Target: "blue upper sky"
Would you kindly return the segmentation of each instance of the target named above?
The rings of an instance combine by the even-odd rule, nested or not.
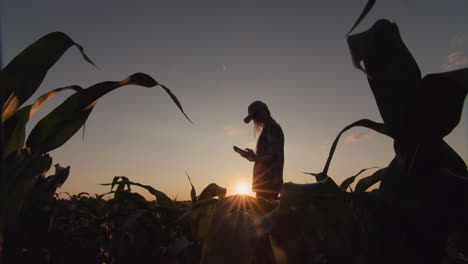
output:
[[[102,193],[109,189],[96,184],[112,181],[113,176],[123,176],[155,187],[178,199],[188,199],[190,187],[184,172],[189,173],[196,188],[200,189],[212,182],[230,188],[240,181],[250,182],[252,165],[232,151],[232,146],[246,147],[255,145],[252,124],[247,125],[242,122],[252,101],[259,99],[268,104],[273,116],[285,132],[285,181],[315,182],[302,171],[318,172],[322,170],[331,142],[343,127],[361,118],[381,120],[365,76],[353,67],[344,35],[355,21],[366,1],[281,1],[277,0],[149,1],[59,1],[52,0],[36,1],[17,0],[1,2],[1,15],[4,65],[29,44],[48,32],[63,31],[81,45],[101,70],[96,69],[82,60],[78,52],[72,48],[51,70],[35,96],[55,88],[75,84],[86,87],[100,81],[119,80],[135,72],[145,72],[172,89],[196,125],[188,123],[165,93],[158,88],[148,89],[132,86],[115,91],[100,100],[87,122],[85,140],[80,133],[59,149],[51,153],[55,163],[71,166],[71,174],[62,191]],[[418,63],[424,75],[468,66],[468,1],[393,0],[377,2],[373,10],[355,32],[367,29],[379,18],[386,18],[398,24],[403,39]],[[367,130],[355,128],[343,137],[331,166],[330,175],[339,182],[365,167],[386,166],[393,157],[392,140]],[[467,112],[465,108],[462,122],[446,140],[466,160],[468,155],[467,138]],[[68,95],[55,97],[31,122],[28,129]]]

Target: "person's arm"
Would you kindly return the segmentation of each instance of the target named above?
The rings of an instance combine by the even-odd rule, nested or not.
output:
[[[233,146],[235,152],[236,152],[246,159],[252,162],[255,162],[256,156],[255,152],[252,150],[248,148],[247,148],[244,150],[241,149],[236,146]]]

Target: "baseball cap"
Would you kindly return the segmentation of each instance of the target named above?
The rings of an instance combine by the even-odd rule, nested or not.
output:
[[[268,108],[266,104],[258,100],[250,104],[248,108],[248,115],[244,118],[244,122],[247,123],[249,123],[258,111],[263,110],[267,110],[268,112]]]

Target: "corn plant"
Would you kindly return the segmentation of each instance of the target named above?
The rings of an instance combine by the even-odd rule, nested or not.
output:
[[[397,25],[386,20],[379,20],[369,30],[347,37],[354,65],[365,73],[384,123],[364,119],[357,121],[344,128],[334,141],[322,173],[310,173],[318,179],[317,184],[301,185],[288,183],[283,186],[281,204],[285,207],[300,206],[310,222],[314,223],[315,231],[308,234],[317,236],[327,259],[334,263],[440,263],[447,260],[447,245],[458,231],[466,234],[468,219],[466,211],[468,174],[465,161],[443,140],[459,123],[468,87],[468,68],[447,72],[427,75],[422,78],[418,66],[400,36]],[[339,187],[327,174],[340,137],[346,131],[357,126],[365,127],[392,138],[394,142],[395,157],[388,166],[359,181],[352,193],[345,192],[361,172],[347,179]],[[381,186],[371,192],[364,192],[378,181]],[[467,252],[466,245],[458,243],[458,251]],[[299,263],[283,257],[280,263]],[[285,250],[291,257],[295,254],[292,250]]]
[[[109,81],[96,84],[88,88],[84,88],[74,85],[55,89],[37,98],[31,105],[22,106],[35,93],[50,69],[70,47],[75,46],[87,62],[94,64],[84,52],[82,47],[61,31],[46,35],[29,46],[18,55],[4,68],[0,72],[0,101],[1,109],[0,147],[0,258],[3,254],[6,261],[23,261],[28,262],[42,258],[46,261],[47,255],[44,251],[43,238],[51,211],[50,202],[56,190],[68,177],[70,167],[64,168],[56,165],[56,175],[45,177],[52,164],[52,159],[47,153],[63,145],[83,126],[99,99],[109,92],[126,85],[135,85],[150,88],[158,85],[164,89],[189,121],[175,95],[166,87],[145,73],[135,73],[120,81]],[[76,92],[37,123],[26,138],[25,128],[28,121],[47,101],[57,94],[68,89]],[[28,225],[35,216],[40,220]]]

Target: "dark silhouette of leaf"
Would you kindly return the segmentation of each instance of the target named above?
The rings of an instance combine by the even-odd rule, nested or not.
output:
[[[352,27],[348,32],[346,35],[346,37],[356,28],[365,17],[375,4],[376,0],[368,0],[366,4],[366,5],[358,18]]]
[[[51,165],[52,159],[49,155],[42,155],[41,156],[31,157],[26,157],[22,160],[20,168],[14,172],[16,177],[11,177],[12,181],[8,182],[8,185],[5,191],[0,192],[0,230],[5,230],[5,226],[15,220],[22,209],[26,198],[30,193],[33,188],[34,184],[44,173],[48,171]]]
[[[465,91],[466,93],[468,90],[468,68],[463,68],[457,70],[441,73],[434,74],[432,75],[437,75],[451,80],[459,84]]]
[[[384,124],[376,122],[371,120],[365,119],[361,119],[351,124],[346,127],[341,131],[340,132],[334,141],[330,150],[329,155],[324,168],[322,174],[327,175],[330,164],[332,159],[339,140],[339,139],[343,133],[352,128],[358,126],[365,127],[373,130],[379,133],[389,136],[391,136],[390,132]]]
[[[159,191],[148,185],[145,185],[138,183],[130,181],[128,182],[131,186],[132,185],[138,186],[145,189],[153,195],[155,196],[157,201],[160,206],[165,207],[174,207],[175,205],[173,201],[167,195],[160,191]]]
[[[62,32],[55,32],[46,35],[29,46],[18,55],[4,68],[0,72],[0,81],[3,91],[0,100],[3,111],[3,120],[7,120],[25,101],[29,99],[39,86],[50,68],[57,62],[67,49],[74,45],[77,46],[84,59],[94,65],[94,63],[85,55],[81,46],[75,43],[72,39]]]
[[[219,186],[217,184],[213,183],[211,183],[202,191],[198,199],[200,201],[211,198],[217,196],[220,198],[224,198],[226,195],[227,189]]]
[[[427,75],[422,79],[409,111],[407,124],[408,136],[415,141],[423,141],[424,138],[441,139],[449,134],[458,124],[460,120],[467,92],[467,88],[463,86],[463,82],[459,82],[455,79],[449,78],[462,73],[468,74],[468,71],[461,70],[456,73],[451,72],[440,74],[431,74]]]
[[[136,73],[121,81],[117,82],[113,82],[109,81],[96,84],[73,95],[68,98],[44,118],[38,122],[31,132],[26,142],[26,146],[31,148],[35,152],[45,153],[61,146],[81,128],[87,119],[99,98],[111,91],[123,86],[132,84],[147,87],[153,87],[158,84],[153,78],[143,73]]]
[[[367,177],[363,178],[357,183],[355,188],[355,192],[364,192],[370,187],[376,183],[382,180],[382,178],[386,175],[387,171],[387,168],[383,168],[377,171],[373,174]]]
[[[317,182],[321,181],[327,178],[328,178],[330,177],[322,172],[320,173],[312,173],[308,172],[304,172],[302,173],[307,174],[315,177]]]
[[[160,191],[159,191],[148,185],[144,185],[139,183],[130,181],[127,177],[123,176],[115,176],[113,182],[111,183],[107,183],[101,184],[99,185],[106,186],[115,186],[113,185],[122,183],[122,185],[127,185],[129,190],[131,185],[134,185],[145,189],[149,192],[156,197],[156,199],[160,206],[168,208],[169,207],[174,207],[175,205],[173,201],[167,195]],[[119,183],[118,179],[122,179]]]
[[[394,138],[399,139],[404,137],[409,123],[415,120],[408,120],[408,111],[419,86],[421,78],[421,74],[417,64],[401,38],[397,25],[386,20],[379,20],[368,30],[348,37],[348,43],[352,56],[353,62],[358,68],[362,68],[359,63],[363,60],[369,83],[377,103],[382,118],[387,128]]]
[[[116,183],[117,185],[117,183],[121,177],[119,176],[115,176],[113,179],[111,186],[111,191],[112,191],[115,185]]]
[[[182,106],[177,97],[173,94],[171,90],[164,85],[161,85],[161,86],[168,94],[174,102],[184,115],[188,121],[190,121],[193,125],[193,123],[190,119],[186,114],[184,111]]]
[[[196,191],[187,172],[185,172],[188,179],[190,183],[192,188],[190,193],[192,202],[193,203],[197,201],[196,192]]]
[[[340,188],[344,191],[346,191],[348,187],[351,188],[350,186],[360,174],[367,170],[377,168],[379,167],[370,167],[361,170],[356,174],[348,178],[341,183]]]

